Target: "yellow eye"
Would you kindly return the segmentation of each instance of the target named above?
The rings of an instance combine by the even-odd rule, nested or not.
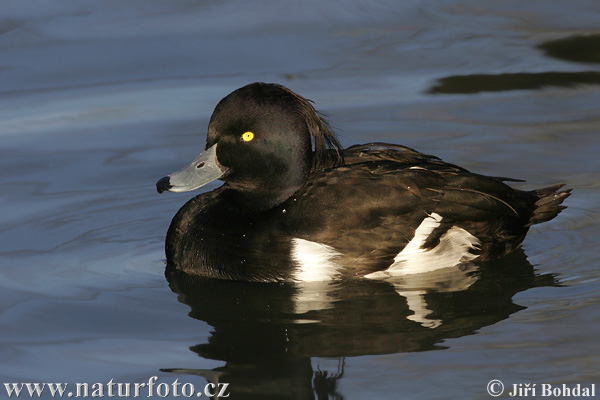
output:
[[[252,141],[254,137],[255,136],[253,132],[247,131],[249,132],[245,132],[242,136],[242,139],[246,142]]]

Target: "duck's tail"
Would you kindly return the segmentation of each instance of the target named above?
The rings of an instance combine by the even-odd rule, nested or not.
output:
[[[548,221],[557,216],[566,206],[561,205],[566,198],[570,196],[572,188],[570,189],[559,191],[559,189],[566,185],[563,184],[558,184],[556,185],[536,190],[531,192],[537,200],[534,202],[535,208],[529,221],[528,226]]]

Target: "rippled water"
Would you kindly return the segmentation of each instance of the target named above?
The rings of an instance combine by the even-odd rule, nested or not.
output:
[[[485,387],[492,378],[512,383],[590,384],[599,382],[599,258],[597,245],[600,204],[600,119],[599,6],[595,1],[561,2],[476,1],[328,3],[106,1],[60,2],[42,0],[4,4],[0,19],[0,220],[0,375],[2,382],[146,382],[154,375],[162,382],[191,382],[200,387],[208,381],[231,382],[232,398],[489,398]],[[154,181],[188,162],[202,148],[208,119],[217,101],[234,89],[252,81],[280,82],[314,101],[340,133],[344,145],[373,141],[401,143],[481,173],[526,179],[520,188],[533,188],[564,181],[575,190],[556,220],[533,227],[520,252],[494,268],[469,270],[393,282],[354,281],[330,285],[283,286],[165,279],[163,242],[170,219],[190,195],[156,195]]]

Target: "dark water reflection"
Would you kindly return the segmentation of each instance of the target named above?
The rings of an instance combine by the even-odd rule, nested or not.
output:
[[[537,47],[542,50],[549,56],[554,58],[577,62],[588,63],[600,63],[600,34],[592,34],[588,35],[576,35],[545,42]]]
[[[438,79],[434,85],[426,91],[430,94],[470,94],[484,92],[491,92],[517,90],[533,90],[548,87],[573,87],[586,84],[593,85],[600,85],[600,72],[587,70],[579,72],[562,72],[554,71],[534,73],[528,72],[493,74],[474,74],[450,76]],[[600,63],[600,35],[575,35],[564,38],[544,42],[536,47],[544,51],[547,56],[564,60],[583,63]]]
[[[508,73],[495,75],[491,74],[477,74],[445,77],[438,80],[435,85],[427,91],[431,94],[468,94],[484,92],[491,92],[517,90],[529,90],[540,89],[551,86],[558,87],[574,87],[578,85],[589,84],[600,85],[600,72],[590,71],[583,72],[554,72],[532,73]]]
[[[343,377],[344,357],[444,349],[443,340],[472,334],[481,328],[495,323],[524,308],[511,300],[515,294],[533,287],[557,285],[552,274],[537,275],[522,251],[495,263],[412,276],[408,279],[393,281],[350,280],[331,284],[317,283],[300,285],[282,284],[260,284],[192,278],[184,275],[169,275],[170,286],[178,295],[179,301],[191,307],[190,317],[206,322],[214,328],[207,343],[200,343],[189,348],[203,358],[224,361],[226,365],[210,371],[199,369],[164,369],[165,371],[203,376],[208,379],[229,383],[237,398],[243,394],[250,398],[311,398],[324,396],[324,392],[335,399],[336,381]],[[341,360],[335,371],[312,370],[311,357],[336,357]]]

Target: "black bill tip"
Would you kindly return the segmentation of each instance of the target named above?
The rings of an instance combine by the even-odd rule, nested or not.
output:
[[[161,178],[156,184],[156,186],[158,193],[161,193],[165,191],[166,190],[168,190],[173,187],[172,186],[170,183],[170,178],[168,176]]]

